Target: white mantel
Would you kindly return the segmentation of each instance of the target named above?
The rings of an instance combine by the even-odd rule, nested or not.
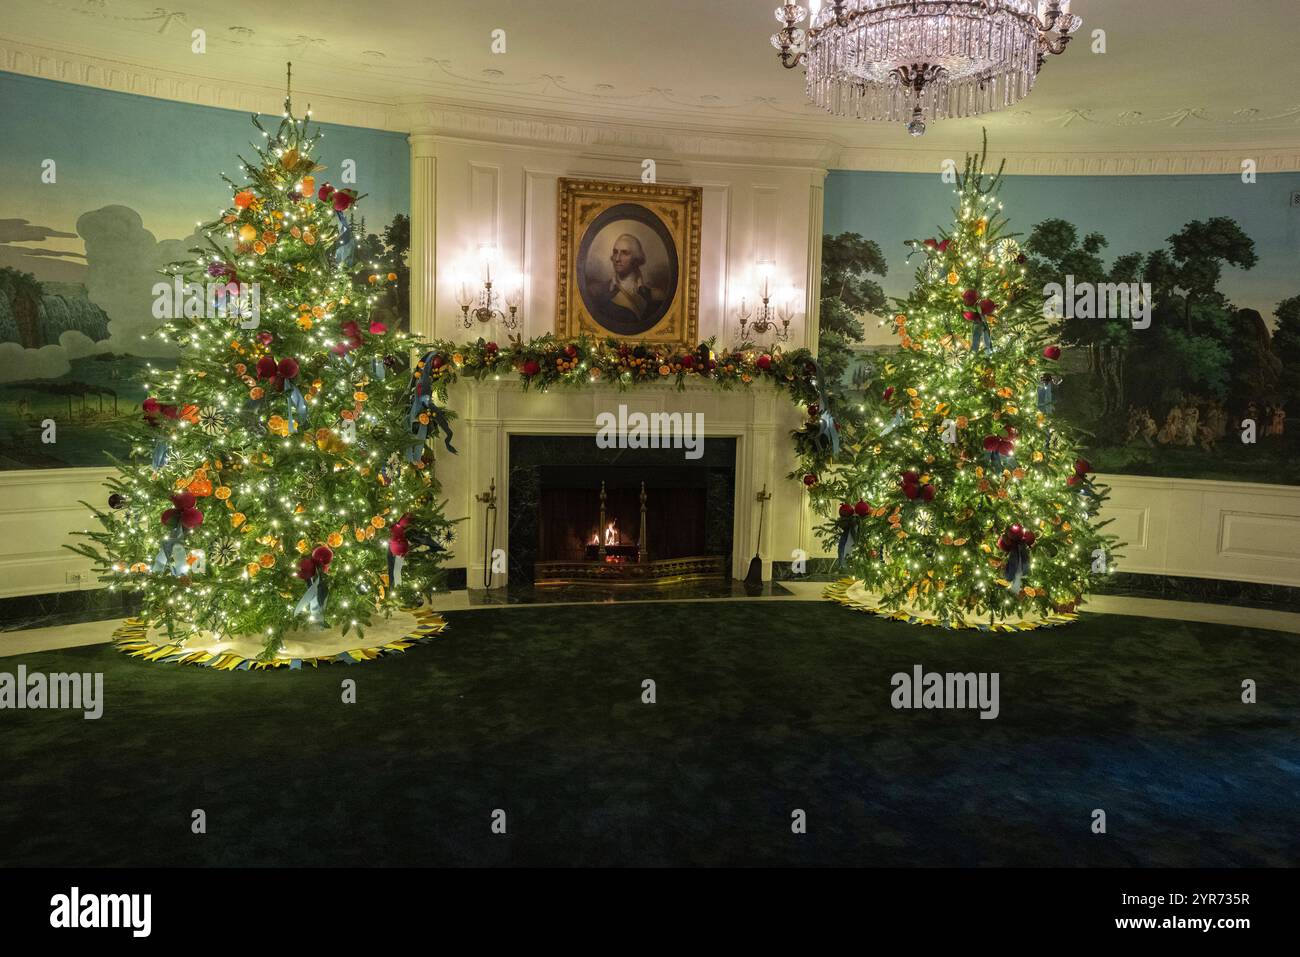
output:
[[[456,456],[448,455],[441,443],[435,444],[436,469],[448,502],[448,517],[468,517],[458,528],[449,567],[466,567],[470,588],[483,588],[485,537],[490,534],[483,504],[474,499],[495,481],[497,498],[496,547],[508,551],[509,449],[511,435],[590,435],[594,444],[599,414],[626,405],[629,412],[687,412],[703,414],[705,441],[722,436],[736,438],[736,459],[732,565],[734,575],[742,576],[754,552],[759,514],[756,494],[765,486],[774,497],[767,503],[760,550],[767,578],[773,561],[791,561],[792,552],[807,540],[809,515],[802,486],[785,477],[796,465],[789,434],[803,418],[785,395],[769,384],[727,391],[699,382],[679,392],[672,384],[643,386],[621,392],[612,386],[524,392],[513,376],[498,382],[461,382],[450,390],[449,403],[461,417],[454,423]],[[505,585],[505,575],[492,578],[493,588]]]

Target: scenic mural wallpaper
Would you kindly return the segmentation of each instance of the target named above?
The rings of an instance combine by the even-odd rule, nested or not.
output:
[[[185,258],[198,241],[195,226],[226,205],[230,191],[213,169],[213,156],[251,155],[245,147],[253,130],[247,114],[0,73],[0,121],[6,134],[0,172],[7,187],[0,198],[0,470],[100,466],[125,451],[114,427],[141,414],[145,366],[166,368],[173,358],[168,345],[150,336],[163,320],[155,318],[153,287],[164,264]],[[346,184],[341,172],[355,168],[355,183],[347,185],[365,195],[366,219],[354,222],[359,270],[375,263],[400,277],[383,309],[389,322],[404,329],[408,321],[406,254],[409,244],[409,152],[404,134],[323,124],[320,178]],[[56,422],[58,442],[41,441],[48,420]]]
[[[1097,470],[1123,473],[1300,485],[1300,421],[1286,421],[1300,414],[1300,173],[1232,176],[1006,177],[1001,196],[1006,212],[1023,231],[1014,241],[1034,284],[1063,286],[1061,315],[1052,318],[1064,349],[1053,397],[1057,412],[1090,436],[1088,454]],[[902,243],[905,237],[932,235],[934,223],[948,220],[955,196],[937,174],[833,171],[826,187],[824,275],[836,277],[835,289],[823,285],[823,334],[854,351],[843,374],[863,389],[870,388],[874,354],[893,348],[892,303],[911,289],[921,257]],[[1083,305],[1073,291],[1121,286],[1149,297],[1122,317]],[[859,343],[849,313],[862,319]]]

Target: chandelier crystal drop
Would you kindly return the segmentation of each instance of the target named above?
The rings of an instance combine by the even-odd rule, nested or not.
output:
[[[812,13],[796,3],[783,4],[774,11],[781,28],[771,39],[785,68],[805,67],[808,99],[830,113],[872,121],[903,122],[911,135],[923,135],[928,121],[978,115],[1010,107],[1030,93],[1047,56],[1061,54],[1083,21],[1070,12],[1071,0],[826,0],[811,0]],[[807,19],[808,30],[798,27]]]

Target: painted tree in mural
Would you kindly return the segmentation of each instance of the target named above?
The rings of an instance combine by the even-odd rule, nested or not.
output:
[[[423,360],[410,370],[409,356],[417,341],[370,318],[387,273],[356,285],[352,231],[346,216],[358,193],[318,181],[314,153],[321,134],[293,116],[288,99],[283,120],[257,149],[257,162],[241,161],[246,183],[228,180],[232,206],[203,228],[207,243],[190,263],[176,264],[154,292],[173,314],[158,332],[180,348],[174,371],[152,371],[142,419],[133,435],[133,453],[111,485],[110,512],[95,511],[104,527],[74,549],[94,559],[111,588],[140,594],[143,617],[176,637],[196,628],[222,635],[266,635],[266,657],[274,654],[286,632],[310,625],[362,632],[371,617],[414,602],[434,584],[448,533],[426,440],[429,426],[447,427],[445,415],[432,404],[436,373]]]
[[[1087,591],[1090,576],[1111,568],[1113,541],[1095,518],[1107,490],[1093,483],[1090,464],[1077,456],[1071,431],[1053,419],[1055,368],[1062,351],[1048,336],[1041,295],[1027,285],[1025,262],[996,196],[1002,173],[985,174],[985,153],[968,158],[956,191],[959,201],[952,230],[911,246],[925,257],[912,295],[899,302],[893,324],[901,349],[880,359],[879,403],[846,463],[813,489],[815,504],[838,516],[821,528],[827,544],[838,551],[842,567],[891,607],[957,623],[1041,617],[1072,604]]]

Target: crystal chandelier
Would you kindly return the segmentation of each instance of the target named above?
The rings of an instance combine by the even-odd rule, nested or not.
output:
[[[973,116],[1012,106],[1029,93],[1048,54],[1061,54],[1083,21],[1070,12],[1071,0],[828,0],[810,0],[812,16],[806,31],[799,27],[809,12],[795,3],[785,3],[774,12],[782,27],[771,39],[786,69],[805,65],[808,99],[830,113],[867,120],[907,122],[908,132],[917,137],[925,132],[927,120]]]

